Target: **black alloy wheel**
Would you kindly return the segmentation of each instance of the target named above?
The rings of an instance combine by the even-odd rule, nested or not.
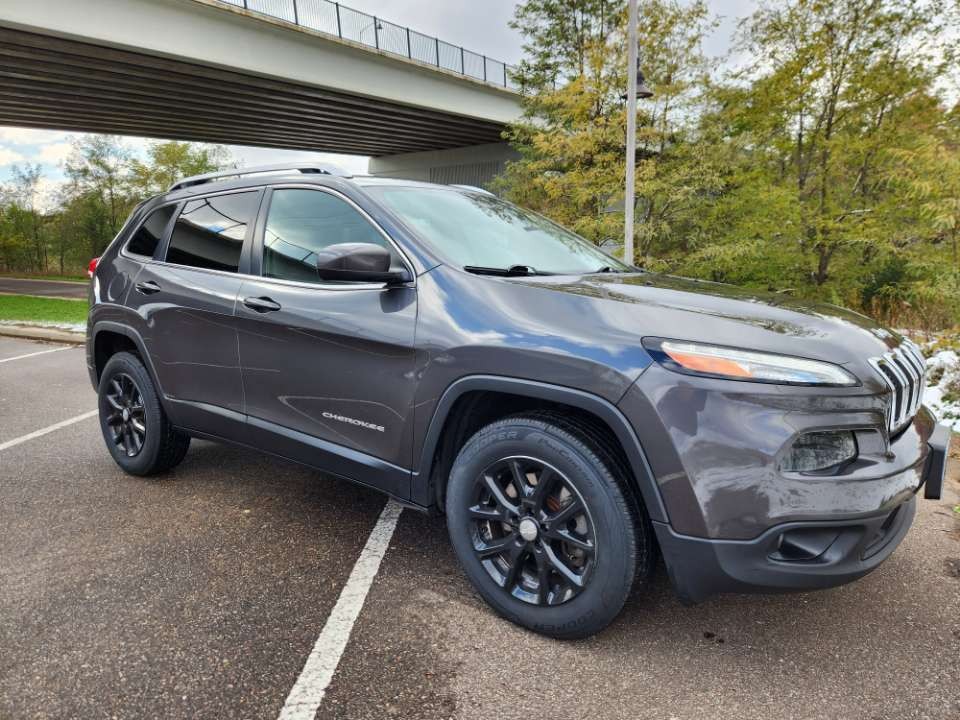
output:
[[[98,389],[98,399],[100,426],[107,449],[117,464],[127,473],[140,476],[150,476],[164,473],[179,464],[186,455],[190,442],[190,436],[174,427],[167,417],[152,379],[140,358],[130,352],[119,352],[110,357],[100,374]]]
[[[444,505],[450,539],[462,569],[479,594],[500,616],[536,632],[560,639],[584,638],[603,629],[618,615],[634,584],[649,577],[656,554],[652,527],[641,502],[628,488],[628,470],[616,455],[612,440],[592,423],[546,410],[508,416],[480,428],[463,444],[453,462],[445,489]]]
[[[522,601],[536,605],[560,605],[578,595],[588,583],[597,555],[596,535],[587,505],[576,489],[560,471],[543,461],[530,457],[516,456],[501,459],[488,466],[476,480],[474,502],[469,509],[474,552],[489,575],[505,592]]]
[[[104,420],[112,434],[112,442],[125,453],[127,457],[134,457],[140,453],[146,441],[147,425],[145,410],[141,391],[132,377],[125,373],[119,373],[111,377],[105,394],[105,398],[112,411]]]

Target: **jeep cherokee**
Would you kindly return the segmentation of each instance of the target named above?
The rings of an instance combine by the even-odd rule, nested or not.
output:
[[[453,548],[467,576],[486,601],[502,616],[544,634],[570,639],[595,633],[616,617],[633,586],[647,578],[661,555],[678,596],[692,603],[718,592],[805,590],[842,584],[869,573],[894,551],[913,521],[917,494],[939,498],[949,433],[922,404],[925,362],[917,346],[857,313],[777,295],[764,296],[726,285],[661,275],[628,266],[549,220],[474,188],[345,175],[332,167],[266,167],[189,178],[138,206],[93,270],[87,346],[89,376],[98,392],[101,428],[108,450],[125,472],[147,476],[167,471],[184,459],[191,437],[228,441],[269,452],[382,491],[409,507],[445,515]]]

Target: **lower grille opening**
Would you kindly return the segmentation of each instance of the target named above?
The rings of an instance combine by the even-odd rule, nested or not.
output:
[[[898,507],[888,515],[881,526],[877,529],[875,534],[868,542],[862,554],[862,559],[866,559],[880,551],[883,547],[889,538],[891,528],[894,526],[901,507]]]
[[[781,534],[778,543],[777,548],[769,557],[773,560],[784,562],[814,562],[821,558],[840,535],[840,530],[835,528],[800,528],[793,530],[789,530]]]

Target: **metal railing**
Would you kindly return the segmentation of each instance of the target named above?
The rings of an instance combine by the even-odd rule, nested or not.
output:
[[[298,26],[362,44],[375,49],[428,64],[491,84],[515,90],[521,89],[513,76],[514,68],[502,62],[448,43],[438,39],[329,0],[218,0],[221,2]]]

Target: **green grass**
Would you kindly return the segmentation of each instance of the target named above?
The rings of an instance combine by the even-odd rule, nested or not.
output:
[[[0,295],[0,320],[27,322],[35,321],[59,323],[82,323],[87,321],[88,304],[85,300],[53,299],[19,295]]]
[[[62,275],[50,274],[35,274],[13,273],[0,273],[0,277],[22,279],[61,281],[81,282],[85,283],[89,280],[85,274],[66,274]]]

